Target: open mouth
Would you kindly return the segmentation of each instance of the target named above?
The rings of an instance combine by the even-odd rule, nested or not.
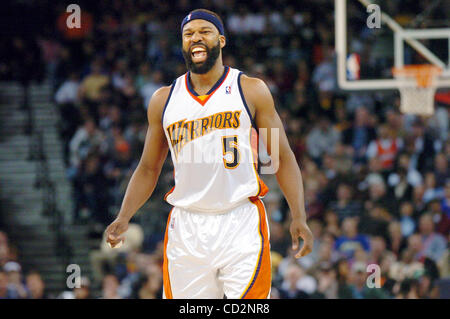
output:
[[[207,52],[205,48],[203,47],[197,46],[192,49],[191,50],[191,54],[192,60],[194,63],[198,63],[203,62],[206,60],[207,56]]]

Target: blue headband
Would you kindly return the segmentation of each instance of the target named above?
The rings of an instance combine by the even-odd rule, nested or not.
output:
[[[213,15],[203,11],[197,11],[187,15],[183,20],[181,24],[181,33],[183,30],[183,28],[185,24],[191,21],[196,19],[200,19],[208,21],[215,25],[221,35],[224,35],[224,28],[222,24],[218,18]]]

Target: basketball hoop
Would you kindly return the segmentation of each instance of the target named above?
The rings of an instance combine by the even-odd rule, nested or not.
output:
[[[406,81],[399,86],[399,88],[401,99],[400,111],[407,114],[430,115],[434,114],[434,98],[436,90],[436,78],[441,74],[442,70],[437,66],[425,64],[427,65],[409,65],[398,68],[393,68],[392,71],[395,78],[401,80],[416,80],[414,81]]]

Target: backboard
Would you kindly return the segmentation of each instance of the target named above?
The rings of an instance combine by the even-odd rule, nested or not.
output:
[[[392,68],[401,68],[406,65],[413,64],[429,64],[439,67],[442,71],[436,78],[434,85],[438,88],[450,88],[450,1],[444,0],[401,1],[389,0],[335,0],[335,33],[338,83],[340,88],[346,90],[391,90],[414,85],[415,78],[394,78],[392,74]]]

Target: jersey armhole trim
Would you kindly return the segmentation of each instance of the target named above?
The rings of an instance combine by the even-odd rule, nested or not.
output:
[[[252,127],[254,128],[257,134],[257,151],[259,154],[259,136],[256,124],[252,116],[245,99],[242,88],[241,83],[241,75],[244,73],[241,71],[238,76],[238,86],[241,98],[248,115],[250,119]],[[259,175],[261,170],[259,157],[258,153],[256,169],[257,175]],[[259,180],[258,183],[259,185]]]
[[[163,109],[161,119],[161,123],[163,124],[164,115],[167,107],[169,103],[172,93],[176,83],[176,80],[174,80],[171,86],[171,88],[165,104]]]
[[[244,96],[241,84],[241,75],[244,73],[241,71],[238,76],[238,81],[237,79],[238,84],[239,92],[245,108],[250,119],[252,126],[256,129],[257,129],[256,124],[252,116],[246,101]]]

